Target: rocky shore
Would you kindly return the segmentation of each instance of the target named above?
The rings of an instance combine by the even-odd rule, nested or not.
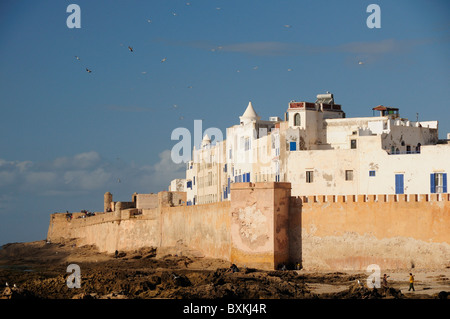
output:
[[[75,239],[58,243],[49,243],[42,241],[8,244],[0,248],[0,299],[151,299],[155,298],[172,299],[216,299],[220,298],[259,299],[429,299],[447,299],[450,293],[449,269],[437,270],[414,270],[416,275],[415,292],[408,291],[408,270],[390,272],[388,288],[371,289],[365,286],[368,273],[352,271],[332,272],[295,270],[281,271],[268,271],[243,267],[234,273],[230,268],[230,263],[224,260],[210,259],[184,247],[176,247],[161,249],[150,247],[130,252],[118,252],[114,254],[99,253],[93,246],[77,247]],[[80,288],[68,288],[67,281],[72,272],[66,272],[69,264],[78,264],[80,271]]]

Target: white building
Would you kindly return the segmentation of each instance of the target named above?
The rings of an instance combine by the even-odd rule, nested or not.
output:
[[[447,193],[447,174],[450,170],[450,145],[447,140],[438,141],[438,121],[414,122],[401,118],[397,108],[378,106],[372,110],[379,112],[379,116],[355,118],[347,118],[340,105],[334,103],[334,98],[331,93],[317,95],[316,103],[291,101],[282,121],[279,117],[271,117],[269,121],[263,121],[257,114],[250,102],[237,125],[226,129],[226,140],[212,145],[208,137],[204,137],[200,149],[193,149],[193,160],[188,163],[186,174],[186,187],[188,205],[230,200],[230,184],[238,182],[291,182],[293,196],[307,195],[409,194]]]

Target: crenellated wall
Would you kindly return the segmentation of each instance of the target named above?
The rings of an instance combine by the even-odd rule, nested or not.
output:
[[[302,232],[302,250],[303,264],[304,268],[335,269],[364,269],[371,264],[377,264],[384,268],[408,268],[412,266],[420,268],[450,266],[450,203],[449,194],[421,194],[419,195],[388,195],[310,196],[297,198],[302,204],[301,212]]]
[[[383,269],[430,268],[442,268],[450,266],[450,194],[394,195],[338,195],[290,197],[290,183],[233,183],[231,189],[231,201],[185,207],[185,192],[162,192],[150,196],[136,195],[136,208],[126,208],[110,212],[100,212],[91,217],[79,218],[83,213],[74,213],[71,221],[67,220],[64,213],[51,215],[47,239],[56,242],[63,238],[77,238],[79,245],[91,244],[106,252],[134,250],[146,246],[163,247],[174,246],[181,243],[193,249],[201,251],[205,256],[224,259],[242,266],[272,269],[282,264],[302,264],[305,269],[325,269],[329,270],[364,269],[371,264],[377,264]],[[145,200],[139,204],[139,198]]]

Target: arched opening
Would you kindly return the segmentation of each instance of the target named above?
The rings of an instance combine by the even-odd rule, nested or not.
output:
[[[298,113],[297,112],[294,116],[294,126],[298,126],[302,125],[300,123],[300,114]]]

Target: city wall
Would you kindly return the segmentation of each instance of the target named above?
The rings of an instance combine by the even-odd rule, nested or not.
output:
[[[364,269],[371,264],[376,264],[385,269],[432,268],[444,268],[450,266],[450,202],[449,194],[423,194],[421,195],[374,195],[342,196],[317,196],[297,197],[297,201],[302,203],[301,213],[302,233],[302,251],[303,267],[310,269]]]
[[[96,213],[95,217],[77,218],[82,213],[75,213],[69,222],[64,213],[51,215],[47,239],[56,242],[63,238],[77,238],[78,245],[96,245],[101,251],[108,252],[133,250],[143,247],[171,247],[181,244],[199,251],[205,256],[225,259],[242,266],[273,269],[282,264],[292,265],[299,263],[306,269],[335,270],[365,269],[369,264],[378,264],[382,269],[439,268],[450,266],[450,194],[400,195],[312,196],[291,197],[290,183],[234,183],[231,189],[231,201],[185,207],[185,192],[161,192],[154,196],[136,196],[135,208],[115,202],[116,211]],[[148,201],[139,203],[140,197]],[[112,206],[106,202],[105,207]]]

